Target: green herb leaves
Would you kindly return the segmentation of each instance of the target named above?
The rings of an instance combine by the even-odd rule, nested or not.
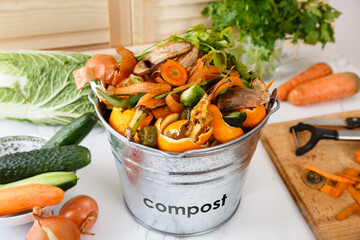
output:
[[[341,13],[333,8],[329,5],[323,2],[312,0],[303,1],[291,0],[224,0],[226,1],[212,2],[202,11],[203,15],[213,20],[213,28],[217,31],[229,27],[234,27],[239,30],[239,40],[245,42],[248,37],[253,45],[257,47],[260,51],[256,58],[259,60],[268,60],[273,53],[276,40],[281,40],[291,38],[293,43],[297,43],[298,40],[303,40],[305,44],[312,44],[321,43],[323,47],[329,42],[334,42],[334,33],[332,25],[335,19],[339,17]]]

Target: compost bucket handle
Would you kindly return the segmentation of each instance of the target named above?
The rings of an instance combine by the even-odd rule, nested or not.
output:
[[[270,97],[270,99],[266,107],[266,112],[268,113],[268,117],[269,116],[275,112],[280,108],[280,103],[278,99],[276,98],[277,94],[277,89],[275,88],[271,94]],[[273,107],[275,103],[276,101],[276,106],[274,109]]]
[[[93,90],[90,90],[89,95],[88,93],[88,98],[90,102],[94,105],[96,105],[95,101],[93,97],[97,97],[96,96]]]

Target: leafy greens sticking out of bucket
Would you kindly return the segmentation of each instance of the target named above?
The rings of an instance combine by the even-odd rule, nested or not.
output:
[[[207,29],[202,25],[198,25],[181,34],[174,35],[154,45],[135,56],[131,51],[122,47],[116,48],[117,53],[122,57],[120,64],[110,55],[94,55],[85,66],[73,72],[78,89],[82,89],[87,82],[91,82],[97,97],[111,113],[108,122],[112,128],[132,141],[168,152],[181,152],[213,146],[233,140],[245,134],[261,122],[267,116],[264,105],[270,101],[270,95],[268,91],[272,81],[266,85],[240,61],[241,55],[245,52],[241,45],[236,44],[230,27],[218,32],[211,29]]]

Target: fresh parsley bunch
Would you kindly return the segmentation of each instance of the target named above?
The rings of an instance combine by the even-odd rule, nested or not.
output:
[[[223,0],[225,1],[214,2],[210,3],[202,12],[203,15],[213,20],[213,26],[214,30],[219,30],[228,27],[233,27],[239,30],[239,41],[246,42],[249,38],[252,45],[256,47],[258,55],[252,58],[261,61],[267,61],[273,57],[275,44],[276,40],[280,40],[291,39],[293,44],[301,40],[306,44],[312,44],[321,43],[323,48],[329,42],[334,42],[334,32],[332,24],[341,13],[326,3],[315,0],[298,1],[296,0]]]

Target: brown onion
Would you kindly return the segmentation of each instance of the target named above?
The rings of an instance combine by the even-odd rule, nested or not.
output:
[[[42,217],[47,212],[43,210],[39,207],[34,207],[33,212],[34,223],[27,235],[26,240],[42,240],[57,239],[76,240],[80,240],[80,232],[78,228],[73,221],[64,217],[58,216],[50,216]]]
[[[83,195],[78,196],[74,197],[67,201],[62,207],[59,212],[59,216],[65,217],[72,220],[78,227],[82,234],[88,234],[95,235],[92,233],[88,232],[95,223],[97,219],[98,215],[98,206],[95,200],[89,196]]]

